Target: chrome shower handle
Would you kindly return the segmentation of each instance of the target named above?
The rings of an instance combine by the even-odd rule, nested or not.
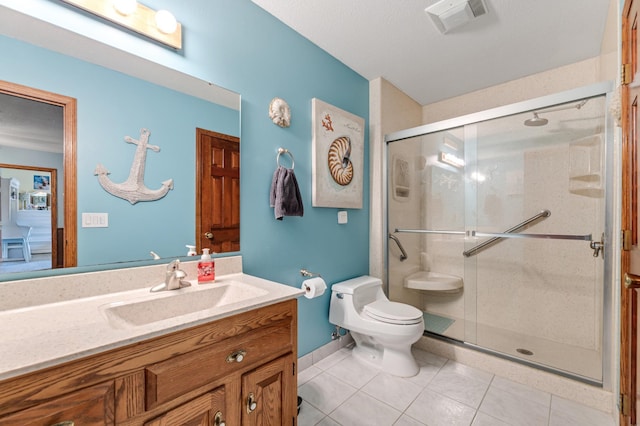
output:
[[[593,251],[594,249],[593,256],[593,257],[597,257],[602,253],[604,258],[604,234],[603,234],[600,241],[591,241],[590,243],[590,247]]]

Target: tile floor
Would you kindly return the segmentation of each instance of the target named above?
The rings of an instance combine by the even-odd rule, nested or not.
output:
[[[413,350],[421,369],[417,376],[405,379],[387,375],[374,368],[355,359],[348,348],[343,348],[300,372],[298,376],[298,393],[303,399],[298,421],[299,426],[321,425],[368,426],[380,425],[413,426],[468,425],[477,426],[611,426],[615,424],[611,415],[456,362],[419,350]]]

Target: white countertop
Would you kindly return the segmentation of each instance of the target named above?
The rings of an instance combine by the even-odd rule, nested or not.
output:
[[[196,280],[191,280],[192,285],[183,289],[153,293],[149,292],[151,285],[130,290],[78,298],[0,311],[0,379],[5,379],[86,356],[219,319],[264,306],[299,297],[303,293],[301,289],[241,273],[235,273],[217,277],[215,282],[198,285]],[[105,312],[108,307],[123,303],[175,296],[180,293],[205,291],[215,286],[233,286],[235,282],[238,287],[244,284],[257,289],[256,295],[246,299],[199,311],[140,325],[134,325],[114,322]]]

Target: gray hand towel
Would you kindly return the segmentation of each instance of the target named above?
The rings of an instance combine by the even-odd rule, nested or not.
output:
[[[274,208],[274,212],[276,220],[282,220],[284,216],[303,216],[303,206],[302,199],[296,177],[292,169],[288,169],[282,166],[278,166],[273,175],[270,193],[270,206]]]

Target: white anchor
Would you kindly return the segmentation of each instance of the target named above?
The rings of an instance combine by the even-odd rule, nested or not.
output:
[[[169,179],[161,183],[161,188],[154,190],[145,187],[144,182],[144,174],[147,148],[159,153],[160,147],[148,144],[150,130],[143,128],[140,132],[140,140],[136,140],[127,135],[124,139],[127,143],[131,143],[137,145],[130,171],[128,178],[124,183],[113,183],[107,175],[110,173],[102,164],[97,164],[94,174],[98,176],[98,180],[101,185],[106,191],[115,196],[126,200],[133,204],[139,201],[152,201],[157,200],[165,196],[169,190],[173,189],[173,179]]]

